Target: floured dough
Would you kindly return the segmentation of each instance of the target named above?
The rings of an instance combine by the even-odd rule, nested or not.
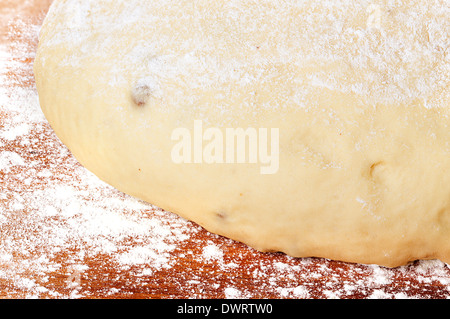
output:
[[[314,256],[353,262],[398,266],[412,260],[436,258],[450,263],[450,202],[449,9],[447,1],[282,1],[226,0],[171,1],[103,0],[99,1],[55,0],[43,25],[35,65],[36,82],[43,111],[58,136],[85,167],[118,189],[196,222],[212,232],[232,238],[264,251],[281,251],[294,256]],[[265,128],[272,157],[270,164],[260,148],[240,162],[225,161],[226,151],[238,151],[237,143],[219,154],[218,133],[227,133],[227,128],[253,129],[261,140]],[[194,137],[191,151],[206,151],[191,158],[176,138],[187,132],[204,138],[202,144]]]

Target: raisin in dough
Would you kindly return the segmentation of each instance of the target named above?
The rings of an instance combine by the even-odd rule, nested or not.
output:
[[[58,136],[85,167],[116,188],[200,224],[210,231],[245,243],[261,251],[281,251],[293,256],[315,256],[351,262],[397,266],[416,259],[439,259],[450,263],[450,200],[449,9],[447,1],[309,1],[191,0],[171,1],[103,0],[99,1],[55,0],[43,24],[35,65],[35,74],[42,110]],[[171,154],[175,143],[171,135],[177,127],[192,131],[195,120],[202,121],[203,128],[279,128],[279,167],[273,174],[261,174],[259,163],[175,163]]]

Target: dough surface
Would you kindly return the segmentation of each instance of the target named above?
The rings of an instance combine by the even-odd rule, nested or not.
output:
[[[438,259],[450,263],[450,203],[449,8],[446,0],[416,1],[219,1],[55,0],[44,22],[34,68],[42,110],[56,133],[82,165],[116,188],[197,223],[210,231],[245,243],[261,251],[280,251],[296,257],[314,256],[359,263],[373,263],[393,267],[418,259]],[[174,160],[174,132],[181,128],[195,135],[195,124],[201,122],[204,134],[210,127],[225,133],[227,128],[278,129],[278,162],[273,172],[262,174],[262,161],[241,163],[179,162]]]

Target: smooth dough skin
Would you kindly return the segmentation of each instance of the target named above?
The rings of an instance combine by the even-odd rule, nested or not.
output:
[[[296,257],[313,256],[358,263],[373,263],[393,267],[418,259],[438,259],[450,263],[450,202],[449,9],[447,1],[357,1],[231,0],[165,1],[112,0],[108,1],[55,0],[43,24],[35,65],[35,76],[42,109],[56,134],[82,164],[100,178],[120,190],[200,224],[210,231],[245,243],[261,251],[280,251]],[[226,132],[244,128],[248,138],[243,145],[226,138]],[[236,158],[247,151],[241,163]]]

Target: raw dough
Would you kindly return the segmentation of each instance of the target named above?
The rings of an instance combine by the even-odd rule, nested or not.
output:
[[[41,30],[35,65],[35,74],[42,110],[58,136],[85,167],[118,189],[196,222],[212,232],[232,238],[264,251],[281,251],[294,256],[314,256],[353,262],[397,266],[413,260],[436,258],[450,263],[450,204],[449,9],[447,1],[317,1],[191,0],[171,1],[103,0],[99,1],[55,0]],[[210,139],[228,128],[278,130],[280,136],[270,135],[279,154],[277,163],[270,169],[260,153],[256,162],[216,163],[219,153],[211,151],[209,161],[200,157],[188,163],[174,161],[174,132],[211,133]]]

